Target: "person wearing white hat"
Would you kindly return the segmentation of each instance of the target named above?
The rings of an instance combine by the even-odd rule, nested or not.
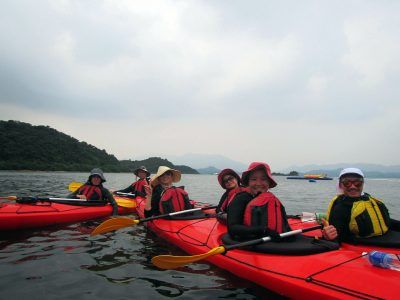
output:
[[[180,187],[174,187],[173,183],[179,182],[181,178],[181,172],[166,166],[160,166],[156,174],[151,179],[149,185],[145,185],[146,198],[145,213],[145,217],[149,217],[155,215],[164,214],[193,208],[193,206],[190,202],[188,193]]]
[[[331,200],[327,210],[327,220],[331,226],[335,227],[337,231],[339,240],[351,243],[368,243],[369,238],[374,237],[374,241],[378,237],[384,236],[392,229],[400,232],[400,222],[390,218],[388,209],[381,200],[377,199],[366,193],[363,193],[364,180],[365,176],[360,169],[351,167],[343,169],[339,175],[338,190],[338,194]]]
[[[150,174],[151,173],[147,170],[145,166],[141,166],[140,168],[135,169],[133,173],[136,175],[137,180],[127,187],[127,188],[115,191],[114,193],[118,194],[120,192],[125,193],[129,193],[134,194],[138,196],[144,197],[146,196],[145,187],[149,182],[148,176],[149,178]]]

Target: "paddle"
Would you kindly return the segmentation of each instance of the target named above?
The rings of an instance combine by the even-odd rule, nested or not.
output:
[[[69,184],[68,188],[71,192],[75,192],[78,189],[84,184],[80,182],[76,182],[74,181]],[[115,191],[117,192],[113,192],[117,195],[125,196],[130,197],[136,197],[136,194],[132,193],[127,193],[121,192]]]
[[[216,208],[218,206],[206,206],[208,207],[195,208],[176,212],[165,214],[150,217],[142,219],[132,219],[124,217],[111,218],[111,219],[105,221],[95,228],[91,234],[92,236],[120,229],[126,227],[139,224],[145,222],[157,219],[174,216],[204,210]]]
[[[115,199],[116,202],[118,206],[128,208],[134,208],[136,207],[136,203],[133,201],[125,199]],[[69,184],[68,189],[72,192],[74,192],[83,185],[83,183],[77,182],[74,181]],[[121,193],[131,196],[135,196],[135,194],[123,193]],[[119,193],[118,191],[117,193]]]
[[[212,249],[206,253],[190,256],[184,256],[162,255],[156,256],[152,258],[152,263],[156,266],[163,269],[173,269],[201,260],[205,259],[211,256],[219,254],[223,254],[230,250],[259,244],[266,242],[271,241],[271,237],[265,237],[240,243],[233,245],[221,245],[216,247]],[[295,230],[287,232],[280,234],[282,238],[314,230],[321,229],[323,225],[319,225],[308,228]]]
[[[136,194],[132,193],[125,193],[116,191],[115,193],[114,191],[114,194],[119,195],[124,197],[135,198],[136,196]]]
[[[76,182],[74,181],[72,182],[68,185],[68,187],[69,191],[74,192],[84,184],[80,182]]]
[[[80,199],[72,198],[64,198],[44,197],[23,197],[11,196],[8,196],[4,197],[0,197],[0,200],[13,200],[18,202],[19,203],[34,203],[39,201],[48,202],[74,202],[87,203],[88,201]]]

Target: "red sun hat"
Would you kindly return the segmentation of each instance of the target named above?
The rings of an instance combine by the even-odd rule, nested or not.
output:
[[[276,181],[272,177],[270,168],[268,164],[261,162],[252,162],[246,171],[242,173],[242,178],[241,180],[244,186],[248,186],[249,176],[251,172],[257,169],[261,169],[265,170],[265,172],[270,182],[270,188],[272,188],[276,186],[277,185]]]
[[[222,188],[226,189],[224,184],[223,179],[224,176],[229,174],[236,178],[238,182],[239,185],[241,181],[240,177],[234,170],[227,168],[228,169],[224,169],[219,173],[218,177],[218,181]]]

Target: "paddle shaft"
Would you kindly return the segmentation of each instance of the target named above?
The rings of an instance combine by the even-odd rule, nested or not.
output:
[[[136,194],[132,193],[117,192],[115,192],[115,194],[123,196],[127,196],[136,197]]]
[[[17,200],[21,199],[23,201],[33,201],[31,202],[38,201],[69,201],[88,202],[85,200],[74,198],[62,198],[44,197],[24,197],[10,196],[6,196],[4,197],[0,197],[0,200]]]
[[[204,210],[216,208],[218,206],[216,205],[214,206],[209,206],[205,207],[197,208],[190,209],[176,212],[165,214],[154,216],[142,219],[139,220],[139,223],[145,222],[157,219],[174,216],[189,213]]]
[[[237,244],[231,245],[224,245],[225,251],[227,251],[242,247],[251,246],[259,244],[273,240],[268,236],[266,237],[261,238],[254,240],[252,240]],[[323,229],[323,225],[319,225],[315,226],[303,229],[299,229],[287,232],[280,234],[281,239],[282,238],[294,235],[319,229]]]
[[[71,204],[75,203],[91,205],[105,205],[106,203],[102,201],[90,201],[82,199],[70,198],[64,198],[44,197],[17,197],[16,200],[19,203],[35,203],[40,201],[45,202],[50,202],[66,204]]]

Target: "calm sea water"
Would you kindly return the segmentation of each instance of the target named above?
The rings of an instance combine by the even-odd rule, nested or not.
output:
[[[179,270],[160,270],[152,266],[150,260],[153,256],[171,251],[175,254],[184,254],[180,250],[166,243],[147,230],[143,225],[123,229],[115,233],[90,238],[89,233],[102,221],[98,220],[42,229],[4,233],[0,233],[0,299],[135,299],[277,299],[279,296],[207,263],[193,264]],[[37,195],[50,196],[64,196],[68,194],[67,187],[71,181],[86,181],[87,173],[53,172],[16,172],[0,171],[0,196],[12,195],[23,196]],[[335,193],[335,181],[321,181],[313,183],[299,180],[288,180],[283,177],[277,177],[278,186],[272,190],[283,202],[289,214],[295,214],[305,211],[324,211],[330,199]],[[189,193],[190,197],[199,201],[217,203],[223,191],[218,185],[216,175],[183,175],[181,183]],[[400,219],[400,207],[397,202],[400,191],[400,179],[367,179],[365,191],[383,199],[388,207],[393,218]],[[105,175],[107,179],[106,186],[111,189],[125,188],[135,179],[131,174],[111,173]]]

